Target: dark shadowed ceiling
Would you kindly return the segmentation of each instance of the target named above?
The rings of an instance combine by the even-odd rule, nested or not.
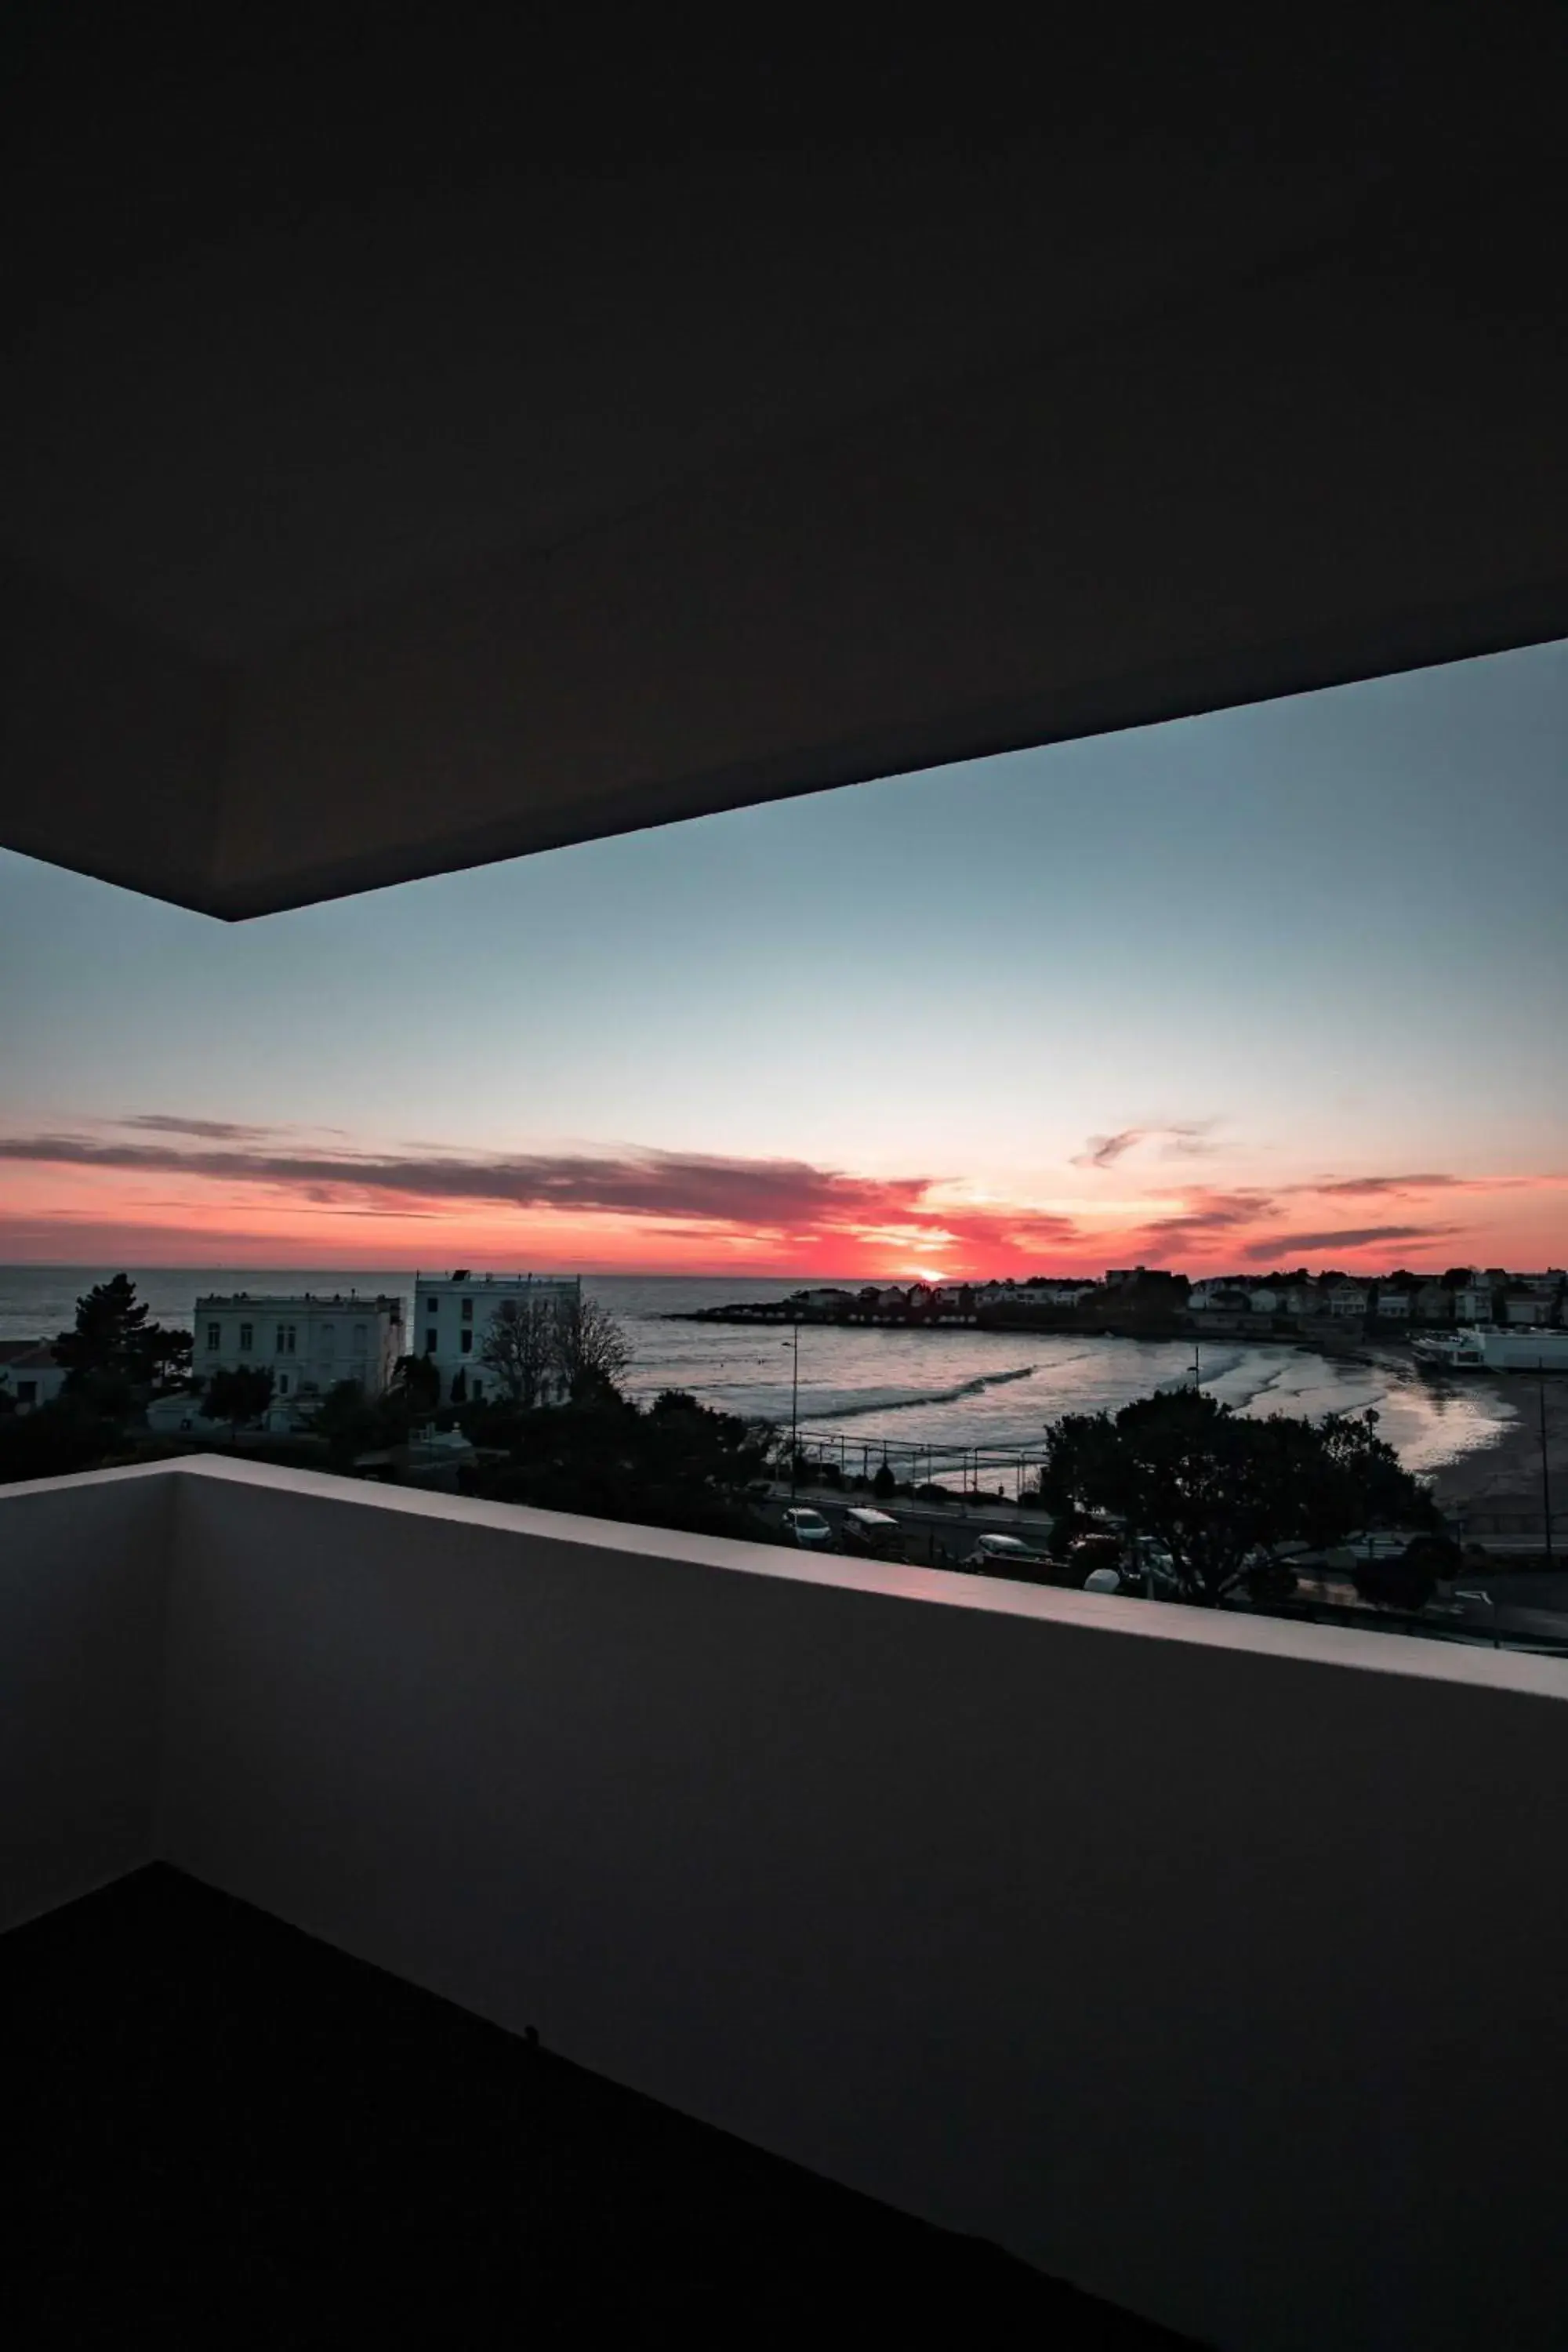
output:
[[[231,918],[732,805],[1568,633],[1561,131],[1568,91],[1561,12],[1429,9],[1226,38],[1128,16],[1021,47],[830,40],[755,58],[521,37],[516,17],[275,21],[244,50],[205,56],[133,25],[102,47],[42,11],[16,17],[0,125],[3,716],[0,843]]]

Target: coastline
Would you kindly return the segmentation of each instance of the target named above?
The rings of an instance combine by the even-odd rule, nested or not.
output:
[[[1486,1391],[1508,1408],[1514,1417],[1501,1426],[1491,1444],[1479,1447],[1439,1467],[1433,1475],[1434,1496],[1444,1509],[1539,1516],[1542,1508],[1541,1400],[1544,1392],[1547,1462],[1554,1518],[1568,1512],[1568,1381],[1501,1377],[1485,1380]]]

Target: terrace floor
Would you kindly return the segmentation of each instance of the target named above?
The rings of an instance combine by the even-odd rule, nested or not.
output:
[[[0,2275],[0,2322],[16,2343],[117,2343],[153,2327],[189,2343],[356,2344],[382,2338],[467,2346],[580,2340],[584,2329],[613,2322],[638,2344],[773,2343],[869,2326],[1102,2352],[1148,2352],[1183,2340],[1046,2278],[990,2246],[927,2226],[623,2089],[160,1864],[0,1937],[5,2115],[16,2165]]]

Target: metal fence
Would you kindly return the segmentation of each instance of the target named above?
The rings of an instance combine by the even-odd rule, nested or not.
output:
[[[806,1467],[833,1467],[846,1483],[858,1476],[870,1481],[885,1465],[900,1486],[947,1486],[956,1494],[987,1494],[1018,1501],[1027,1488],[1037,1485],[1045,1457],[1044,1449],[1011,1447],[967,1447],[893,1441],[879,1436],[859,1438],[842,1432],[799,1431],[795,1442]]]

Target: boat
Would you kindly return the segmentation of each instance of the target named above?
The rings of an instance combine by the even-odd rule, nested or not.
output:
[[[1430,1369],[1451,1371],[1568,1372],[1568,1329],[1519,1328],[1507,1329],[1478,1325],[1466,1330],[1419,1336],[1411,1342],[1417,1360]]]

